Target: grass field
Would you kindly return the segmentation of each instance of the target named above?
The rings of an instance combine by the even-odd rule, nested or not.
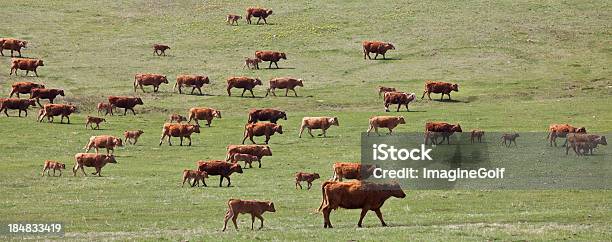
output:
[[[74,240],[313,240],[318,241],[361,240],[609,240],[612,236],[612,194],[609,190],[491,191],[457,190],[447,191],[409,190],[405,199],[390,199],[382,209],[389,227],[382,228],[373,212],[365,217],[365,228],[356,228],[359,211],[341,209],[332,213],[333,229],[323,229],[322,215],[315,212],[321,200],[319,184],[330,176],[333,161],[358,161],[360,132],[367,130],[369,116],[385,114],[375,89],[380,84],[420,94],[427,79],[459,82],[461,91],[452,94],[455,102],[419,101],[411,105],[412,112],[401,112],[408,122],[395,131],[421,131],[426,120],[459,122],[465,130],[476,128],[492,131],[544,132],[550,123],[567,123],[585,126],[592,132],[611,131],[612,75],[612,5],[605,1],[320,1],[189,1],[0,1],[0,14],[3,20],[0,36],[29,40],[29,48],[22,51],[25,56],[44,59],[46,65],[38,70],[40,77],[9,76],[10,57],[0,57],[0,92],[9,94],[11,83],[19,81],[43,82],[49,87],[66,89],[66,96],[57,102],[74,102],[80,109],[68,125],[35,122],[36,109],[26,118],[0,116],[0,221],[62,221],[66,227],[65,239]],[[263,158],[263,168],[246,169],[244,174],[232,175],[232,187],[217,188],[218,176],[208,181],[209,188],[180,188],[181,170],[195,167],[195,160],[223,159],[227,145],[240,143],[248,108],[274,107],[288,111],[288,121],[281,120],[285,133],[271,137],[272,157]],[[44,159],[55,159],[73,166],[73,157],[92,135],[108,134],[120,136],[125,129],[141,129],[146,131],[137,145],[116,150],[118,163],[103,168],[103,177],[73,177],[69,170],[61,177],[39,177]],[[190,107],[205,106],[220,109],[224,115],[193,138],[193,147],[157,146],[164,120],[170,112],[185,114]],[[256,88],[257,98],[228,97],[225,92],[225,78],[235,75],[257,76],[264,80],[285,75],[303,78],[305,87],[296,89],[300,97],[264,97],[265,87]],[[220,232],[228,198],[273,200],[278,212],[265,214],[265,230],[248,230],[249,215],[240,216],[240,231]],[[99,132],[84,129],[84,117],[95,113],[94,106],[109,95],[138,95],[146,105],[136,107],[137,116],[110,116]],[[329,129],[327,138],[296,137],[302,116],[337,116],[341,126]],[[206,95],[180,95],[170,91],[176,75],[189,73],[209,75],[213,84],[205,88]],[[241,60],[262,48],[286,52],[288,59],[279,62],[280,69],[243,70]],[[227,13],[244,14],[246,7],[257,5],[274,9],[268,25],[225,25],[224,18]],[[133,75],[141,71],[167,74],[172,85],[164,85],[159,93],[132,94]],[[387,53],[388,60],[363,60],[361,40],[392,41],[398,49]],[[293,175],[296,171],[319,172],[322,176],[311,191],[293,189]],[[152,55],[151,44],[164,42],[172,47],[164,58]]]

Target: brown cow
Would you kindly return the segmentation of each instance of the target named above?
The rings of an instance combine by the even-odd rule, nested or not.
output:
[[[288,91],[291,90],[293,91],[296,97],[298,96],[294,88],[298,86],[303,87],[303,80],[301,79],[297,79],[289,77],[281,77],[279,78],[275,78],[270,80],[269,83],[270,87],[267,89],[266,98],[270,92],[275,96],[276,96],[275,91],[275,89],[286,89],[285,96],[288,96]]]
[[[269,51],[255,51],[255,56],[265,62],[265,61],[269,61],[270,62],[269,69],[270,69],[272,64],[274,63],[275,64],[277,69],[279,68],[277,62],[282,59],[287,59],[286,54],[283,52]]]
[[[312,136],[310,137],[315,137],[312,133],[312,129],[321,129],[323,134],[319,134],[319,136],[324,135],[322,136],[326,137],[326,130],[333,125],[338,126],[339,126],[338,118],[336,117],[304,117],[302,120],[300,128],[299,137],[301,139],[304,128],[308,128],[308,133]]]
[[[45,85],[32,82],[17,82],[12,84],[12,89],[10,95],[11,98],[15,93],[19,98],[19,94],[28,94],[32,95],[32,89],[37,88],[45,88]]]
[[[320,178],[320,175],[317,173],[310,173],[300,172],[296,172],[295,175],[295,185],[297,190],[298,185],[301,190],[302,188],[302,187],[300,183],[302,181],[306,181],[308,185],[307,184],[307,189],[310,190],[312,186],[312,182],[315,180]]]
[[[567,134],[572,133],[585,133],[587,132],[585,127],[575,127],[571,125],[567,124],[551,124],[549,127],[549,132],[547,138],[549,140],[551,148],[553,146],[553,142],[555,147],[557,146],[556,139],[557,137],[561,137],[563,138],[567,137]],[[566,146],[567,140],[566,141],[563,146]]]
[[[109,103],[103,102],[101,102],[97,104],[97,107],[98,115],[101,115],[101,113],[104,109],[105,113],[105,116],[109,114],[114,115],[113,112],[113,108],[111,104]]]
[[[49,160],[45,160],[44,165],[44,167],[42,172],[42,176],[44,176],[45,172],[46,172],[48,176],[50,176],[49,171],[52,170],[53,170],[53,176],[56,176],[56,171],[59,171],[59,176],[63,175],[62,174],[62,170],[65,169],[65,164],[55,161]]]
[[[258,58],[255,58],[245,57],[244,61],[243,70],[246,66],[246,68],[251,69],[259,69],[259,63],[262,63],[262,60]]]
[[[247,13],[246,20],[248,24],[252,24],[251,19],[251,17],[257,17],[258,19],[257,23],[258,25],[263,18],[265,24],[267,24],[266,18],[272,14],[273,13],[272,9],[267,9],[256,7],[251,7],[247,9]]]
[[[366,165],[358,163],[346,162],[337,162],[333,164],[334,175],[332,179],[334,181],[342,181],[343,178],[361,180],[369,178],[373,173],[376,167],[372,165]]]
[[[63,123],[63,120],[65,116],[68,120],[67,124],[70,124],[70,115],[75,112],[76,112],[77,108],[73,105],[59,104],[45,104],[41,110],[39,112],[38,121],[42,123],[43,117],[47,117],[48,122],[53,122],[53,117],[56,116],[61,116],[60,124],[61,123]]]
[[[221,160],[217,160],[203,161],[201,160],[197,162],[198,170],[207,172],[209,176],[220,176],[220,180],[219,187],[222,187],[222,182],[225,177],[228,181],[227,188],[231,185],[230,175],[234,173],[234,172],[239,173],[244,173],[240,165],[227,162]]]
[[[272,123],[250,123],[245,126],[244,137],[242,143],[243,144],[248,137],[251,140],[254,145],[255,143],[253,139],[254,136],[264,136],[266,137],[265,142],[265,144],[268,144],[270,137],[276,133],[282,134],[283,133],[281,124],[279,125]]]
[[[518,133],[514,133],[510,134],[506,133],[501,136],[501,143],[503,143],[506,147],[510,147],[510,146],[513,142],[517,147],[516,138],[519,137],[521,136]]]
[[[189,111],[189,116],[188,123],[195,119],[195,123],[199,125],[199,124],[198,120],[206,120],[207,122],[206,126],[210,126],[212,121],[214,117],[221,119],[221,112],[218,110],[210,108],[206,108],[205,107],[201,108],[191,108]]]
[[[249,111],[248,119],[248,123],[255,123],[259,121],[270,121],[271,123],[275,123],[280,119],[282,119],[287,120],[287,116],[285,112],[280,110],[267,108],[265,109],[254,109]]]
[[[446,138],[448,145],[450,142],[450,136],[455,132],[462,132],[461,126],[459,124],[453,125],[448,123],[442,122],[427,122],[425,126],[425,130],[428,131],[440,133],[442,137],[442,140],[437,144],[441,144]]]
[[[182,186],[180,187],[184,187],[184,183],[187,181],[191,186],[191,187],[195,187],[196,185],[199,187],[200,180],[202,181],[203,185],[203,186],[207,187],[207,185],[205,182],[205,178],[208,178],[208,174],[206,172],[197,170],[193,170],[185,169],[183,172],[183,179]]]
[[[228,14],[226,18],[226,20],[227,24],[234,25],[234,24],[238,25],[238,20],[242,18],[240,15]]]
[[[389,113],[389,109],[388,107],[392,104],[398,104],[397,109],[396,111],[399,112],[401,106],[404,105],[406,108],[408,112],[409,110],[408,104],[413,101],[414,101],[416,97],[415,93],[395,92],[386,92],[384,95],[384,101],[385,111]]]
[[[376,54],[374,58],[375,60],[380,53],[383,57],[383,59],[386,59],[385,55],[388,50],[395,50],[395,48],[393,44],[392,43],[376,41],[363,41],[362,43],[364,56],[364,60],[366,57],[371,60],[370,53],[374,53]]]
[[[367,137],[373,128],[377,134],[380,135],[378,132],[378,128],[380,127],[389,129],[389,133],[387,134],[391,135],[392,134],[392,130],[400,124],[406,124],[405,120],[403,116],[374,116],[369,119],[369,127],[367,131]]]
[[[168,137],[168,142],[169,146],[172,146],[171,141],[171,137],[180,137],[180,146],[184,145],[183,144],[183,139],[186,138],[189,140],[188,146],[191,146],[192,143],[191,136],[192,133],[200,133],[200,125],[183,124],[179,124],[167,123],[163,126],[162,134],[159,145],[161,146],[165,137]]]
[[[136,92],[137,88],[138,85],[143,92],[144,93],[145,92],[143,86],[148,86],[152,85],[153,87],[153,91],[156,92],[159,90],[159,86],[163,83],[167,84],[169,83],[166,76],[165,75],[155,74],[144,74],[140,73],[135,75],[134,80],[133,87],[134,85],[134,92]]]
[[[262,83],[260,79],[256,78],[251,78],[243,76],[240,77],[231,77],[227,79],[227,90],[228,96],[231,96],[231,89],[234,88],[240,88],[244,89],[241,95],[242,96],[244,96],[244,94],[248,89],[251,93],[253,98],[254,97],[255,97],[253,93],[253,88],[257,86],[258,85],[262,85]]]
[[[168,118],[169,122],[172,123],[176,121],[178,123],[182,123],[183,121],[187,121],[187,118],[181,115],[174,113],[176,114],[171,114]]]
[[[100,129],[99,125],[101,122],[105,122],[107,121],[103,118],[90,116],[87,116],[86,119],[86,126],[85,124],[86,130],[89,125],[92,129]],[[94,128],[93,124],[94,125],[95,123],[96,127]]]
[[[14,57],[14,51],[18,51],[19,57],[22,57],[21,50],[21,48],[27,48],[27,41],[9,38],[0,38],[0,53],[3,57],[4,55],[2,50],[7,49],[11,51],[11,57]]]
[[[255,156],[255,155],[239,153],[235,153],[230,159],[230,160],[232,163],[236,163],[239,161],[244,161],[245,163],[245,169],[247,164],[249,165],[249,168],[253,168],[252,166],[252,162],[254,161],[258,161],[260,165],[261,163],[261,157]]]
[[[86,177],[87,175],[84,170],[84,167],[93,167],[97,170],[91,175],[97,175],[101,177],[101,169],[108,163],[113,163],[113,164],[117,163],[116,159],[115,159],[114,155],[102,155],[98,154],[80,153],[75,154],[75,161],[76,159],[75,165],[73,168],[73,175],[76,176],[76,173],[79,168]]]
[[[482,143],[482,138],[484,134],[484,131],[475,129],[474,128],[471,132],[471,143],[474,143],[476,140],[478,143]]]
[[[381,222],[382,226],[387,226],[384,220],[380,209],[386,200],[391,197],[402,198],[407,196],[397,183],[391,184],[379,184],[359,181],[347,182],[341,182],[327,181],[322,184],[322,201],[318,211],[323,211],[324,221],[324,228],[332,228],[330,217],[331,211],[340,207],[348,209],[362,209],[358,225],[358,227],[362,227],[362,221],[369,210],[374,211]]]
[[[124,108],[124,116],[126,115],[127,111],[127,110],[131,110],[134,116],[135,114],[134,107],[137,105],[143,105],[142,99],[138,97],[117,96],[109,96],[108,98],[109,102],[112,106],[113,107]]]
[[[224,218],[224,227],[222,231],[226,230],[228,220],[231,218],[236,230],[238,230],[237,223],[237,218],[239,214],[244,214],[248,213],[251,214],[252,222],[252,230],[254,229],[254,225],[255,217],[259,218],[261,222],[259,229],[263,229],[263,222],[264,220],[262,216],[263,212],[275,212],[274,202],[264,201],[249,200],[229,199],[227,205],[228,203],[228,210]]]
[[[142,130],[138,130],[130,131],[126,130],[125,132],[124,130],[124,136],[127,143],[135,145],[137,142],[140,135],[144,133]],[[133,139],[133,143],[132,141]]]
[[[270,147],[266,145],[228,145],[227,148],[227,152],[226,161],[230,160],[234,155],[238,153],[247,154],[253,155],[258,157],[259,167],[260,169],[261,167],[261,158],[264,156],[272,156],[272,153]]]
[[[453,91],[458,92],[458,84],[451,83],[438,81],[426,81],[424,91],[421,99],[423,99],[426,93],[430,101],[431,100],[432,100],[430,96],[431,93],[441,93],[441,97],[440,100],[442,101],[445,94],[448,95],[450,101],[451,99],[450,93]]]
[[[13,58],[11,61],[11,66],[10,75],[14,74],[12,73],[14,72],[16,76],[17,74],[17,70],[25,70],[26,72],[25,76],[27,76],[29,72],[29,71],[33,71],[38,78],[37,69],[40,66],[44,66],[43,60],[35,59],[31,59]]]
[[[381,94],[385,94],[387,92],[395,92],[397,91],[396,88],[390,87],[378,86],[378,94],[380,98],[381,96]]]
[[[105,148],[107,152],[107,154],[111,154],[114,153],[114,148],[123,146],[122,139],[113,136],[107,135],[102,135],[98,136],[91,136],[88,142],[84,148],[83,148],[87,154],[91,148],[94,148],[97,155],[99,152],[99,148]]]
[[[570,147],[574,150],[577,155],[585,155],[589,152],[593,156],[593,149],[597,148],[599,144],[603,145],[607,145],[607,141],[605,136],[596,135],[592,134],[576,133],[571,133],[567,135],[568,146],[566,144],[566,156],[570,148]]]
[[[155,55],[159,56],[163,54],[165,56],[166,56],[165,52],[167,49],[171,49],[168,45],[160,44],[154,44],[153,47],[154,51],[154,55]]]
[[[35,98],[39,106],[42,107],[40,103],[40,99],[48,99],[50,103],[53,103],[55,98],[59,95],[61,96],[65,96],[64,91],[65,90],[57,89],[36,88],[32,88],[31,93],[31,98]]]
[[[200,95],[203,95],[201,88],[206,84],[210,84],[210,80],[209,80],[208,76],[196,75],[181,75],[177,76],[176,82],[173,88],[173,92],[178,86],[179,94],[182,94],[182,88],[183,86],[192,87],[191,93],[189,94],[193,94],[195,89],[198,89]]]
[[[34,99],[30,99],[8,98],[3,98],[1,99],[0,100],[0,112],[4,111],[5,115],[9,118],[8,111],[9,109],[14,110],[16,109],[19,110],[19,117],[21,117],[21,112],[23,111],[25,112],[25,116],[26,118],[28,113],[27,111],[30,105],[31,106],[36,106],[36,103]]]

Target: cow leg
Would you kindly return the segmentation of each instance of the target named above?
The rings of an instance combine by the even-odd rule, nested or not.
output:
[[[388,106],[389,108],[390,104],[391,103],[386,103],[386,101],[384,105],[385,107],[385,112],[389,112]]]
[[[266,135],[265,144],[268,144],[270,139],[270,136]]]
[[[408,113],[410,111],[408,105],[408,103],[405,103],[405,107],[406,107]]]
[[[183,137],[182,136],[178,138],[180,138],[180,146],[184,145],[183,144]]]
[[[443,101],[444,93],[442,93],[441,96],[440,101]]]
[[[227,90],[228,96],[231,96],[231,87],[228,86]]]
[[[272,61],[270,61],[269,65],[269,69],[271,69],[272,63]]]
[[[378,127],[374,127],[375,131],[375,132],[379,137],[380,135],[378,131]]]
[[[243,139],[242,143],[243,145],[248,137],[248,135],[245,135]]]
[[[241,95],[241,97],[243,97],[245,92],[246,92],[246,89],[243,89],[243,91]]]
[[[8,112],[7,113],[8,108],[6,108],[5,107],[4,112],[7,117],[9,117]]]
[[[229,209],[226,213],[225,217],[224,218],[224,226],[222,231],[225,231],[227,226],[227,223],[230,218],[233,218],[234,215],[231,209]]]
[[[261,222],[259,229],[260,231],[264,226],[263,227],[264,219],[260,214],[256,214],[258,215],[255,215]]]
[[[133,115],[135,115],[135,112],[133,108],[130,108],[131,112],[132,110]]]
[[[25,76],[28,76],[29,70],[26,70],[26,72]]]
[[[389,130],[389,131],[388,135],[392,135],[392,128],[388,128]]]
[[[189,139],[189,143],[188,146],[191,146],[192,144],[192,142],[190,136],[185,137]]]
[[[232,181],[228,175],[227,177],[224,178],[227,179],[227,187],[229,187],[232,183]]]
[[[249,90],[253,98],[255,97],[253,92],[251,88],[250,90]]]
[[[160,139],[159,146],[161,146],[163,142],[163,138],[164,139],[166,135],[164,134],[162,134],[162,137]]]
[[[140,88],[143,92],[144,94],[145,92],[145,91],[142,84],[138,84]],[[154,90],[154,92],[155,92],[155,91]]]
[[[401,107],[401,103],[398,103],[398,104],[396,112],[399,112]]]
[[[428,99],[431,100],[432,100],[430,94],[431,96],[431,92],[427,92]]]
[[[377,59],[377,56],[380,54],[376,53],[375,54],[374,60],[375,59]]]
[[[333,227],[331,223],[330,218],[331,208],[327,207],[323,208],[322,210],[324,218],[324,228],[333,228]]]
[[[314,135],[312,133],[312,129],[310,128],[308,128],[308,132],[311,136],[312,137],[314,138]]]
[[[184,177],[182,183],[181,187],[184,187],[185,182],[187,181],[187,177]]]
[[[370,125],[367,131],[367,135],[368,137],[370,133],[373,128],[373,125]]]
[[[15,51],[11,50],[11,57],[14,57],[14,52]]]
[[[60,123],[63,124],[63,121],[64,117],[65,116],[61,115]]]
[[[59,170],[59,175],[61,178],[62,174],[62,170]]]
[[[198,90],[200,95],[203,95],[201,88],[202,87],[197,87]]]
[[[367,213],[369,209],[365,208],[362,208],[361,215],[360,213],[360,218],[358,222],[358,227],[362,227],[362,221],[365,216]]]
[[[190,93],[192,96],[195,89],[195,87],[192,87],[192,89]]]
[[[374,210],[377,216],[381,222],[382,226],[386,227],[387,225],[384,221],[382,213],[380,210],[380,208]]]
[[[97,173],[100,178],[101,176],[101,167],[96,167],[96,173]]]
[[[310,190],[312,186],[312,182],[308,181],[308,190]]]
[[[384,53],[382,55],[384,60],[385,58],[386,60],[386,57]]]
[[[21,117],[21,114],[22,110],[21,109],[17,110],[19,111],[18,116],[19,117]]]
[[[251,214],[252,224],[251,229],[254,230],[254,226],[255,216],[252,212]]]
[[[212,119],[208,119],[207,122],[206,126],[210,127],[211,125]],[[196,124],[198,124],[197,121],[196,119]]]
[[[66,116],[67,120],[67,124],[70,124],[70,117],[68,116]]]
[[[261,168],[261,158],[259,158],[258,161],[258,168]],[[250,168],[252,168],[252,164],[250,163],[249,162]]]
[[[237,224],[237,220],[236,222],[239,213],[234,213],[232,217],[232,221],[236,230],[238,230]]]
[[[298,185],[301,190],[302,188],[302,187],[299,181],[296,179],[295,186],[297,190],[298,187]]]
[[[322,130],[322,136],[326,138],[326,130],[324,127]]]
[[[287,98],[288,94],[289,89],[287,87],[285,95]]]
[[[86,171],[85,173],[84,168],[81,164],[81,166],[79,166],[84,176],[87,176]]]
[[[259,16],[257,23],[256,22],[257,26],[260,22],[262,18],[260,17]]]
[[[253,135],[250,135],[249,137],[250,141],[254,144],[256,144],[254,140],[253,139]]]
[[[274,62],[275,65],[278,70],[279,68],[279,67],[277,63],[278,62]]]
[[[40,102],[40,100],[41,99],[37,98],[37,102],[40,108],[41,107],[42,108],[43,107]],[[53,103],[51,98],[50,102]]]
[[[72,170],[73,171],[73,175],[76,176],[76,172],[78,168],[78,166],[76,163]]]
[[[38,77],[38,75],[36,69],[34,69],[33,72],[34,72],[36,77]]]
[[[304,125],[301,125],[299,133],[299,138],[301,138],[305,127]]]
[[[203,186],[206,187],[207,187],[207,185],[205,181],[205,179],[203,176],[202,180]]]

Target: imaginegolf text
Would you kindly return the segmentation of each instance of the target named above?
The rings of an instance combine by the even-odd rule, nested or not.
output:
[[[452,182],[458,179],[504,179],[505,168],[501,168],[489,169],[485,168],[473,169],[463,169],[459,168],[446,170],[444,169],[434,169],[422,168],[421,170],[417,169],[409,168],[394,169],[388,170],[390,169],[375,168],[373,174],[373,178],[410,179],[416,179],[420,178],[431,179],[445,179]]]

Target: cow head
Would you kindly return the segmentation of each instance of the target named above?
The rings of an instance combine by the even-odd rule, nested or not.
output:
[[[19,47],[23,48],[27,48],[27,41],[20,41],[19,43]]]
[[[305,86],[304,85],[304,80],[300,79],[297,80],[297,85],[301,87]]]
[[[169,83],[167,77],[166,76],[162,76],[161,79],[163,83],[168,84]]]
[[[213,117],[222,118],[221,116],[221,112],[218,110],[214,110],[213,113]]]
[[[77,111],[77,107],[73,105],[68,105],[68,109],[70,113],[73,113]]]
[[[602,136],[598,138],[597,143],[603,145],[607,145],[607,141],[605,136]]]
[[[137,130],[138,135],[140,135],[144,133],[145,132],[141,130]]]
[[[337,117],[331,117],[333,118],[329,118],[328,122],[332,125],[339,126],[339,122]]]
[[[42,88],[40,89],[45,88],[45,85],[41,84],[37,84],[36,83],[32,84],[33,87]]]
[[[114,155],[104,155],[104,159],[103,160],[107,163],[117,163],[116,159],[115,159]]]
[[[453,126],[452,129],[454,132],[462,132],[461,126],[458,124],[457,124]]]
[[[274,131],[280,134],[284,133],[283,132],[282,129],[282,125],[277,125],[274,127]]]
[[[388,49],[395,50],[395,48],[393,44],[391,43],[385,43],[384,46],[385,50],[390,50]]]
[[[255,78],[254,85],[263,85],[261,80],[259,78]]]
[[[286,112],[282,111],[280,113],[280,118],[285,119],[283,120],[287,120],[287,117]]]
[[[319,179],[320,177],[321,176],[317,173],[313,173],[313,178],[315,179]]]
[[[210,84],[210,81],[208,76],[206,76],[202,78],[202,83],[206,84]]]
[[[286,56],[287,55],[283,52],[280,53],[280,58],[285,59],[287,59]]]
[[[404,117],[403,116],[399,116],[397,117],[398,119],[399,124],[405,124],[406,123]]]
[[[61,90],[61,88],[58,92],[59,95],[64,96],[65,96],[64,90]]]
[[[586,128],[584,127],[580,127],[576,129],[575,132],[576,133],[587,133]]]
[[[29,106],[36,106],[36,99],[28,99],[28,101],[27,101]]]
[[[263,148],[261,151],[261,154],[264,156],[272,156],[272,154],[271,150],[269,146],[259,146]]]
[[[272,9],[268,9],[266,12],[266,16],[267,14],[268,16],[273,14],[273,10]]]
[[[458,91],[458,84],[452,84],[452,86],[451,86],[453,91],[459,92]]]
[[[273,202],[267,202],[267,206],[266,211],[273,212],[275,212],[275,210],[276,212],[275,207]]]
[[[232,164],[230,168],[231,171],[234,172],[239,173],[243,173],[243,171],[240,165],[241,164],[236,163],[234,164]]]
[[[43,60],[37,60],[36,63],[37,66],[44,66]]]
[[[200,133],[200,126],[198,125],[191,125],[191,130],[192,128],[193,132],[198,133]]]
[[[406,196],[406,195],[400,186],[397,182],[395,182],[391,184],[387,184],[388,187],[391,194],[390,195],[397,198],[405,198]]]
[[[122,147],[123,145],[122,139],[118,138],[115,138],[113,142],[115,143],[115,146]]]
[[[144,104],[141,98],[137,97],[139,98],[134,99],[136,100],[136,104],[139,105],[143,105]]]
[[[61,163],[57,163],[57,167],[61,169],[65,169],[65,164]]]

